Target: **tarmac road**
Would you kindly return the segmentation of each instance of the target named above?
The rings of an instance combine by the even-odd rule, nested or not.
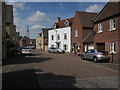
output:
[[[81,60],[82,59],[78,56],[71,54],[68,53],[64,54],[50,54],[47,52],[42,51],[38,50],[32,50],[32,55],[30,56],[21,56],[17,55],[8,59],[9,60],[4,61],[3,64],[2,69],[3,67],[2,75],[3,75],[2,79],[3,83],[3,88],[118,88],[118,71],[110,68],[106,68],[106,67],[91,63]]]

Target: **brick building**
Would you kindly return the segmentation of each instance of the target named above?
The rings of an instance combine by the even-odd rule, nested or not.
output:
[[[2,12],[1,15],[2,13],[2,59],[6,59],[7,55],[6,54],[6,14],[5,9],[6,11],[6,7],[5,3],[1,2],[2,10],[1,8]]]
[[[36,49],[38,49],[42,50],[42,39],[41,34],[40,32],[38,37],[36,37]]]
[[[92,20],[96,17],[97,13],[93,13],[85,12],[76,11],[74,19],[72,25],[72,50],[74,53],[77,52],[83,53],[83,52],[88,50],[86,49],[90,49],[94,48],[93,42],[93,38],[90,39],[92,39],[90,43],[89,40],[84,40],[87,39],[89,37],[90,37],[92,36],[87,34],[91,34],[91,33],[93,29],[93,27]]]
[[[36,46],[36,39],[31,39],[26,36],[25,36],[21,38],[19,42],[20,47],[26,47],[35,48]]]
[[[94,42],[95,49],[105,50],[109,52],[110,54],[113,53],[114,53],[113,58],[113,62],[116,62],[116,64],[119,60],[120,62],[119,58],[120,60],[120,2],[108,2],[105,6],[96,17],[94,20],[94,29],[96,33],[95,35]]]

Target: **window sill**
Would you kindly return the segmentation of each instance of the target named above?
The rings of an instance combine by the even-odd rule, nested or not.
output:
[[[96,33],[98,33],[98,34],[103,32],[104,31],[100,31]]]
[[[109,29],[109,31],[115,31],[117,29],[115,28],[111,28],[113,29]]]

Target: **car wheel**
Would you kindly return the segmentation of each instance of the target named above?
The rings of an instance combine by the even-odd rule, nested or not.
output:
[[[84,56],[82,54],[81,59],[84,60]]]
[[[93,61],[96,62],[98,61],[96,56],[95,58],[94,56]]]
[[[61,52],[57,51],[58,54],[61,54],[59,53]]]

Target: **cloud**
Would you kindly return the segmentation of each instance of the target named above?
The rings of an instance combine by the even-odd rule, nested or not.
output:
[[[42,24],[40,23],[44,24],[42,23],[46,23],[50,22],[50,19],[48,19],[45,13],[38,11],[36,11],[33,15],[27,18],[28,22],[37,23]]]
[[[45,27],[41,25],[36,25],[38,24],[31,26],[30,31],[30,37],[33,38],[35,38],[40,35],[38,34],[43,30],[41,29]]]
[[[25,3],[17,2],[18,3],[14,2],[9,2],[6,4],[11,5],[12,5],[16,8],[23,10],[25,9]]]
[[[27,34],[26,26],[24,25],[22,26],[17,26],[17,32],[20,32],[20,35],[24,36],[28,35]]]
[[[29,29],[35,31],[39,31],[43,28],[45,27],[41,25],[34,25]]]
[[[17,10],[18,9],[14,8],[13,9],[14,14],[13,12],[14,16],[15,17],[19,15]]]
[[[89,7],[84,10],[87,12],[99,12],[103,7],[103,5],[93,4],[95,5],[90,5]]]

